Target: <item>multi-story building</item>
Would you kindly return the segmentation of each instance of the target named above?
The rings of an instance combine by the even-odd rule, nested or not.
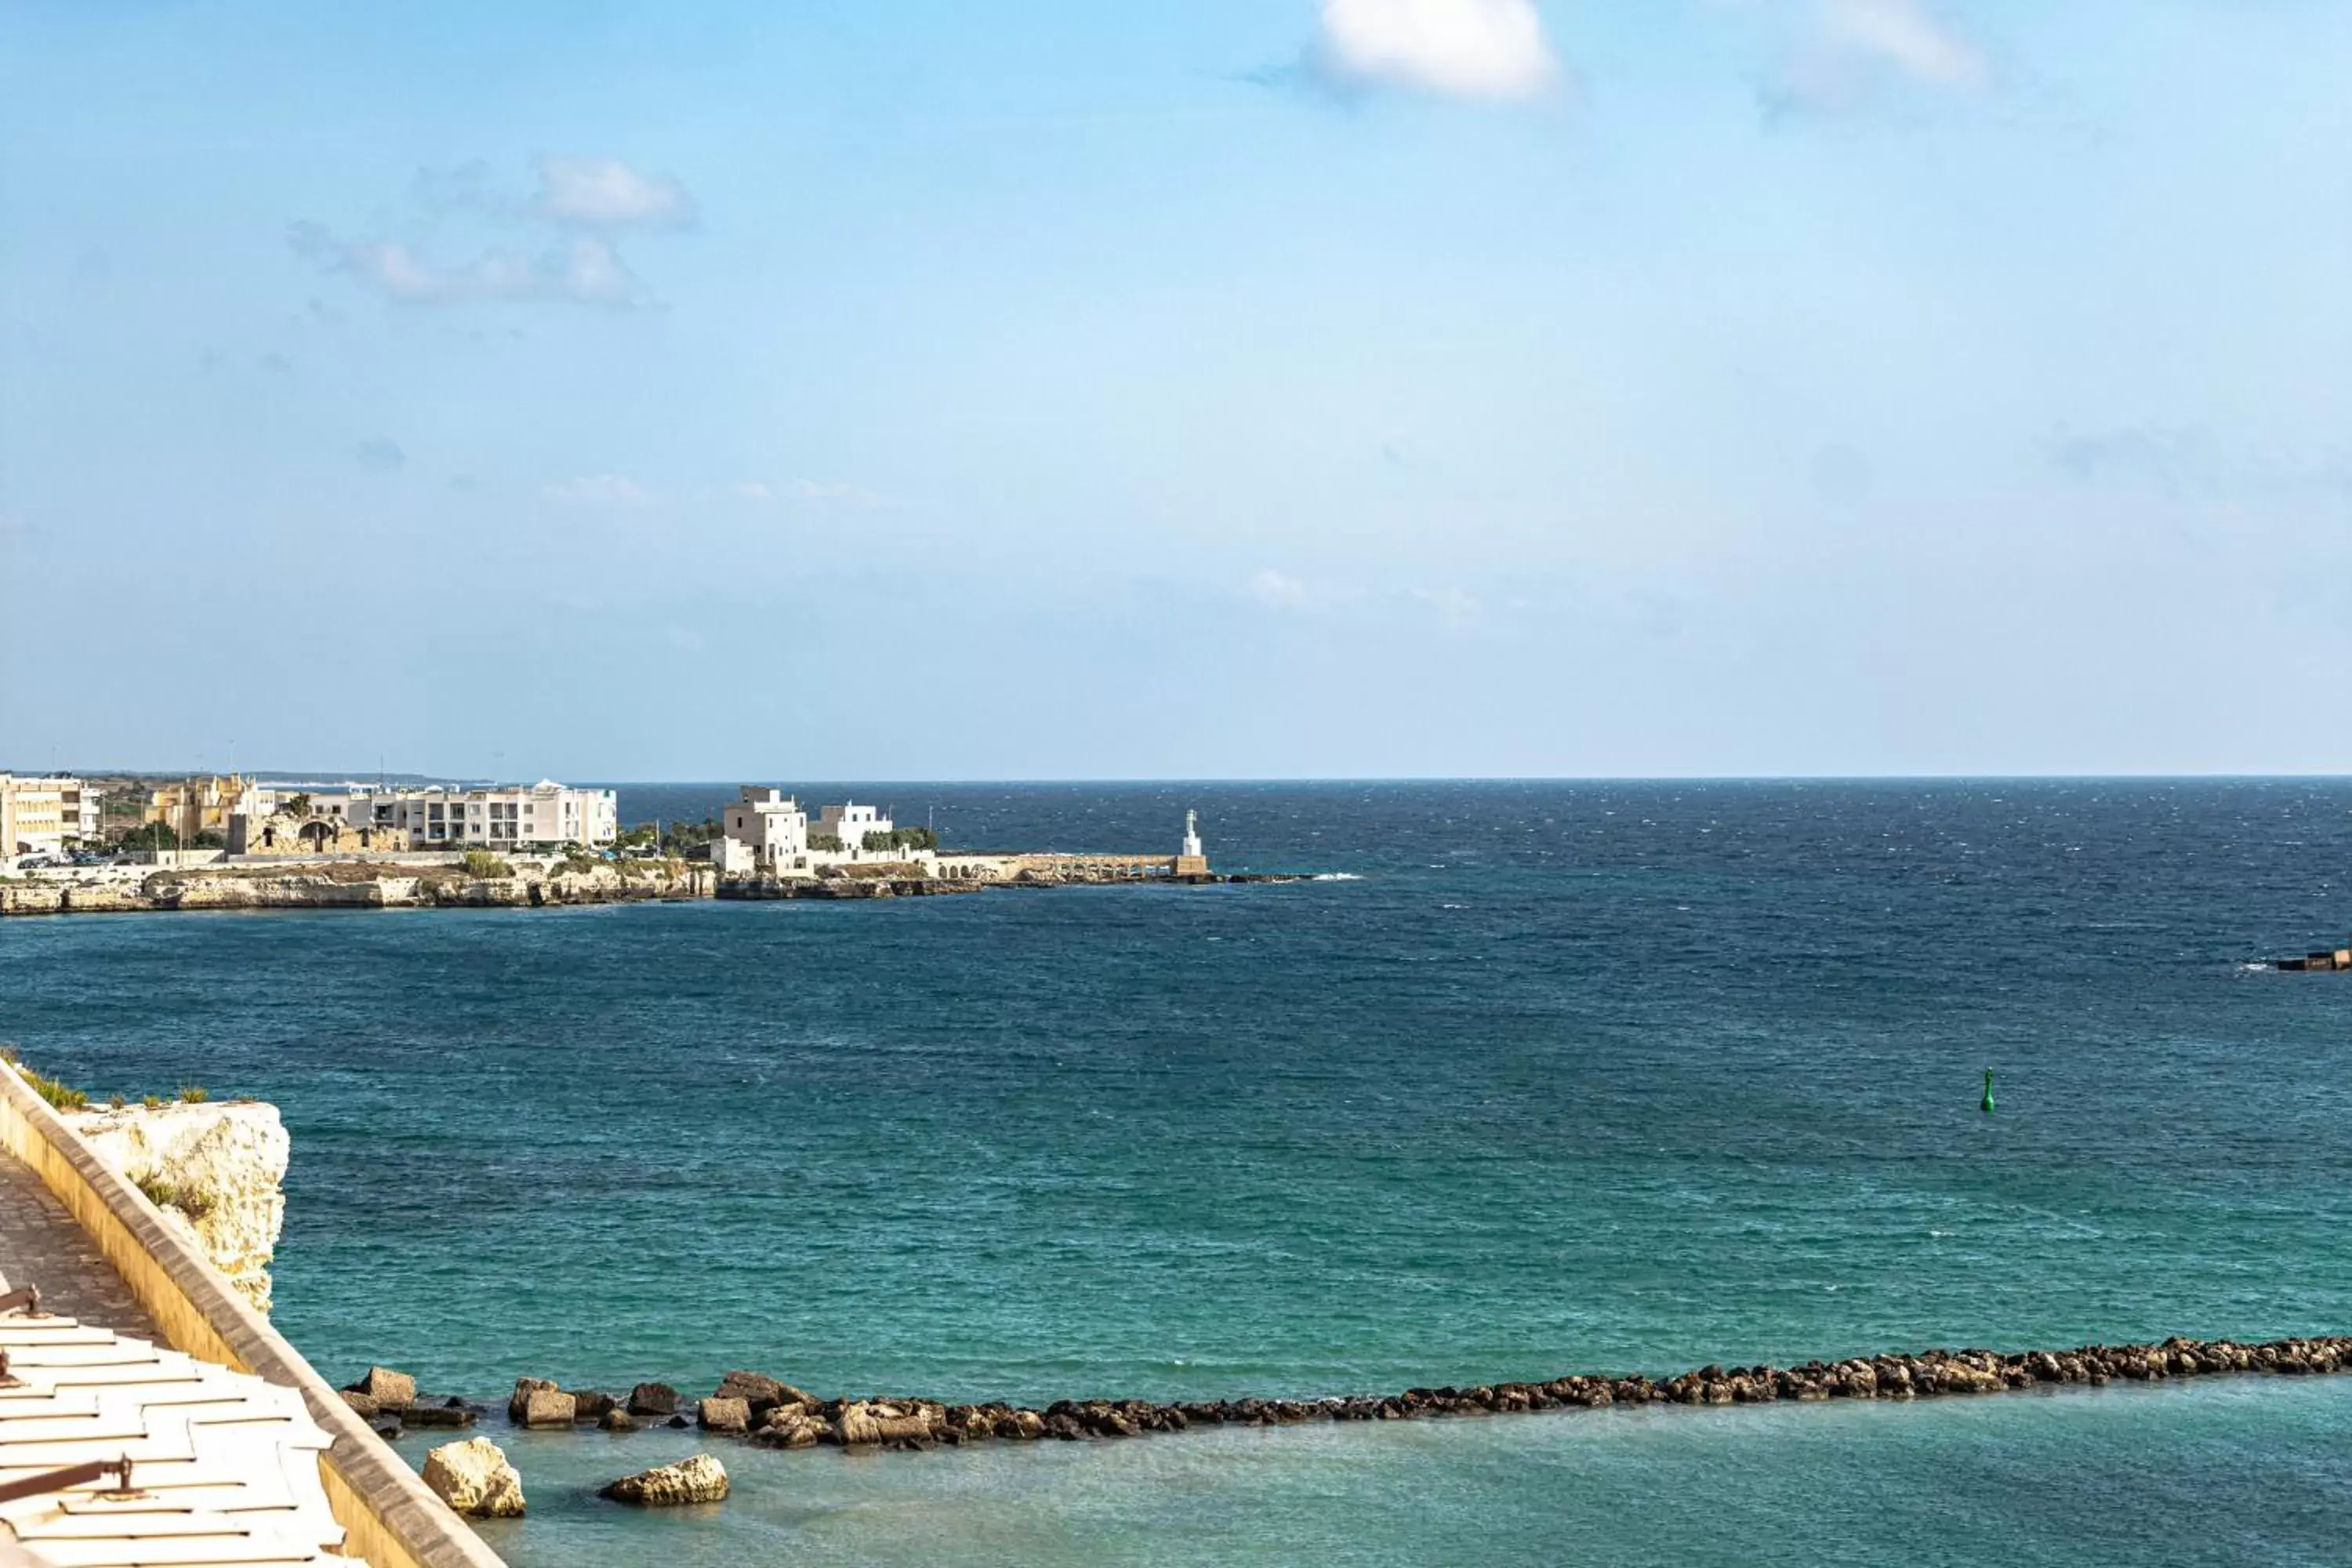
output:
[[[247,816],[258,817],[289,810],[304,816],[333,818],[354,828],[367,829],[379,843],[390,833],[414,849],[517,849],[572,844],[593,847],[611,845],[618,835],[616,792],[575,788],[543,780],[533,785],[480,787],[440,786],[308,794],[279,788],[249,792]]]
[[[96,844],[100,837],[100,792],[87,785],[81,779],[68,776],[26,777],[0,773],[0,858],[59,854],[72,842]]]
[[[240,774],[192,777],[184,782],[163,785],[151,791],[142,817],[143,823],[166,825],[184,843],[205,832],[226,834],[232,817],[246,809],[245,797],[252,786]]]
[[[742,786],[739,802],[724,808],[722,832],[728,842],[744,847],[757,865],[763,868],[803,868],[808,865],[809,830],[807,815],[793,798],[775,787]]]

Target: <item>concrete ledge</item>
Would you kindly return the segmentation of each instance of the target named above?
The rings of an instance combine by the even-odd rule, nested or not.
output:
[[[0,1144],[35,1171],[88,1233],[158,1324],[172,1348],[299,1390],[312,1417],[333,1441],[319,1459],[321,1481],[335,1518],[348,1532],[344,1551],[379,1568],[504,1568],[501,1562],[369,1427],[295,1349],[229,1285],[215,1267],[171,1229],[146,1196],[108,1167],[11,1067],[0,1063]]]

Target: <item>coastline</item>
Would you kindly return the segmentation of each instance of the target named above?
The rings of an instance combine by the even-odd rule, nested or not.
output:
[[[724,877],[707,862],[673,859],[590,863],[559,858],[520,861],[505,877],[474,877],[461,865],[421,865],[379,860],[243,863],[153,870],[142,878],[63,878],[0,881],[0,918],[68,914],[340,909],[520,909],[714,900],[872,899],[1087,886],[1267,884],[1305,880],[1303,874],[1150,871],[1152,858],[1020,854],[985,857],[942,857],[950,865],[983,867],[987,874],[942,875],[929,867],[878,861],[824,877]]]

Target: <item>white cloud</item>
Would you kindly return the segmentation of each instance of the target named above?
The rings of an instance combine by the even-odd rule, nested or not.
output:
[[[625,310],[652,302],[649,292],[604,239],[584,237],[533,257],[504,249],[488,249],[467,263],[446,267],[430,261],[404,242],[390,240],[341,240],[317,224],[296,224],[289,234],[289,244],[328,271],[355,276],[394,302],[410,305],[451,305],[495,301],[525,302],[553,301]]]
[[[566,505],[614,509],[633,509],[655,504],[662,498],[627,478],[612,474],[603,474],[578,478],[542,486],[541,493],[544,499]]]
[[[1269,568],[1259,571],[1248,581],[1247,589],[1248,595],[1265,608],[1291,613],[1306,609],[1313,599],[1310,592],[1303,583],[1278,571]]]
[[[1949,93],[1976,93],[1992,85],[1993,68],[1983,48],[1943,16],[1932,0],[1809,0],[1810,15],[1804,29],[1769,97],[1780,108],[1833,110],[1853,106],[1881,82],[1889,79]]]
[[[1929,9],[1924,0],[1822,0],[1822,31],[1832,47],[1877,60],[1913,79],[1941,88],[1971,91],[1989,84],[1990,65],[1979,48]]]
[[[528,204],[529,211],[550,221],[573,226],[604,229],[629,227],[688,227],[696,221],[696,205],[683,185],[672,177],[642,174],[621,160],[548,157],[537,161],[540,188]]]
[[[1391,87],[1472,99],[1522,100],[1541,96],[1557,87],[1562,72],[1533,0],[1323,0],[1318,37],[1308,56],[1309,65],[1328,81],[1343,88]]]

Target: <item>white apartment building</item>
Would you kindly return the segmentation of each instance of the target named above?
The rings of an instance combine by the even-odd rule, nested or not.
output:
[[[593,847],[610,846],[618,836],[617,799],[615,791],[575,788],[543,780],[535,785],[471,788],[443,786],[309,794],[309,814],[403,833],[413,849],[516,849],[572,844]],[[284,808],[304,793],[279,788],[249,793],[259,816]]]
[[[794,798],[773,787],[744,786],[740,791],[740,802],[726,806],[722,817],[723,837],[730,844],[742,846],[760,868],[805,868],[809,863],[809,819]]]
[[[96,844],[100,837],[100,793],[75,776],[28,777],[0,773],[0,859],[23,855],[54,856],[62,852],[69,840]]]

